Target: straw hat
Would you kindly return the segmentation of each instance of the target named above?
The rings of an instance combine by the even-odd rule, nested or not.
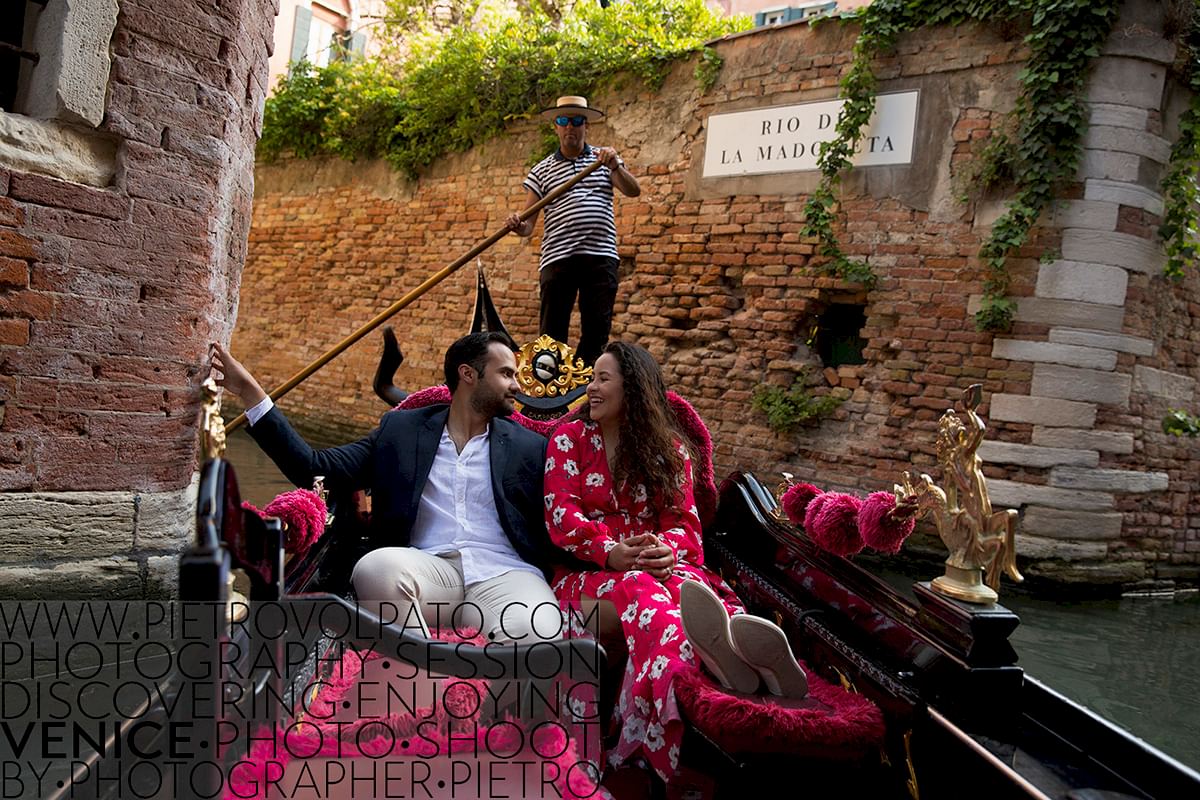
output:
[[[584,115],[589,122],[594,122],[604,116],[604,112],[588,106],[587,98],[580,96],[563,96],[558,98],[554,107],[545,109],[541,112],[541,116],[548,121],[553,121],[555,117],[562,115]]]

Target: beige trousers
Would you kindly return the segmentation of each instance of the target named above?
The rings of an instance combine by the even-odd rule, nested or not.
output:
[[[493,640],[530,643],[561,638],[562,618],[558,602],[542,575],[527,571],[514,570],[484,581],[465,586],[460,556],[456,553],[433,555],[412,547],[384,547],[369,552],[358,561],[353,570],[352,582],[360,604],[386,618],[395,614],[372,604],[391,603],[398,611],[398,624],[419,625],[427,638],[431,628],[460,630],[474,628]]]

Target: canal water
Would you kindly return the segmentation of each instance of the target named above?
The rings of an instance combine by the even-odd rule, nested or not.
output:
[[[1021,623],[1011,638],[1025,670],[1059,692],[1130,731],[1189,766],[1200,770],[1200,596],[1176,598],[1125,598],[1109,600],[1056,601],[1005,590],[1002,602],[1021,616]],[[229,437],[228,460],[235,466],[243,498],[262,508],[279,492],[293,488],[246,434],[240,430]],[[913,580],[929,580],[934,574],[890,574],[881,575],[905,592]]]

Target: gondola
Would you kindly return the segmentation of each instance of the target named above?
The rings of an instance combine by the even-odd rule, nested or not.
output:
[[[1020,619],[1000,603],[978,604],[952,599],[925,582],[914,585],[915,603],[853,561],[830,553],[781,513],[779,499],[755,474],[738,472],[721,481],[715,512],[705,530],[706,559],[723,573],[753,612],[776,619],[789,634],[795,651],[813,675],[873,706],[883,721],[882,735],[864,748],[810,741],[789,751],[754,740],[741,741],[703,719],[690,717],[683,758],[694,797],[727,797],[799,781],[857,795],[888,798],[1179,798],[1200,796],[1199,774],[1023,672],[1009,638]],[[363,531],[354,497],[331,498],[335,521],[316,544],[284,565],[284,537],[276,520],[263,521],[240,510],[231,467],[218,458],[204,465],[196,542],[180,560],[181,599],[226,602],[228,568],[237,566],[250,577],[249,599],[315,599],[351,610],[349,571],[357,556],[374,545]],[[521,350],[522,410],[535,419],[553,420],[579,401],[588,376],[565,345],[542,339]],[[462,675],[475,674],[482,662],[482,651],[423,643],[424,666]],[[577,640],[560,645],[601,666],[600,715],[609,715],[617,672],[610,668],[599,645]],[[375,389],[388,404],[411,397],[394,386],[392,376],[403,359],[394,338],[387,338]],[[472,329],[503,329],[481,272]],[[355,643],[412,641],[413,633],[367,618],[369,631]],[[298,686],[311,685],[328,663],[317,658],[295,677]],[[283,692],[262,679],[250,682],[246,697]],[[305,652],[321,653],[321,645],[308,640]]]

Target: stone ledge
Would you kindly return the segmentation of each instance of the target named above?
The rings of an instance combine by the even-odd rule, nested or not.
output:
[[[1140,157],[1134,154],[1082,149],[1080,153],[1076,176],[1079,180],[1099,179],[1133,183],[1139,179]]]
[[[1156,274],[1161,271],[1165,261],[1165,255],[1157,243],[1128,234],[1113,232],[1105,232],[1075,228],[1068,228],[1063,230],[1062,245],[1062,256],[1067,260],[1111,265],[1145,274]]]
[[[1034,562],[1021,568],[1026,577],[1046,578],[1062,583],[1094,585],[1121,585],[1141,580],[1146,576],[1147,565],[1140,561],[1105,562],[1101,564],[1067,563],[1056,561]]]
[[[199,473],[195,473],[189,487],[171,492],[147,493],[138,495],[134,534],[134,545],[139,551],[156,550],[177,553],[186,545],[195,528],[195,519],[198,490]]]
[[[1054,559],[1065,561],[1093,561],[1102,560],[1107,554],[1107,545],[1101,542],[1079,542],[1028,535],[1018,535],[1015,540],[1018,555],[1028,558],[1042,560]]]
[[[1016,508],[1024,505],[1046,506],[1057,509],[1068,509],[1084,511],[1111,511],[1115,504],[1113,494],[1106,492],[1077,490],[1030,484],[998,479],[988,479],[989,496],[994,506]]]
[[[1161,137],[1146,131],[1136,131],[1128,128],[1093,125],[1088,127],[1083,138],[1083,147],[1092,149],[1131,153],[1148,158],[1160,164],[1166,164],[1170,159],[1171,143]]]
[[[1027,505],[1019,529],[1019,536],[1025,532],[1052,538],[1063,538],[1080,540],[1113,539],[1120,537],[1123,525],[1123,515],[1117,512],[1078,511]]]
[[[1047,342],[996,338],[993,343],[992,357],[1022,361],[1063,364],[1067,366],[1093,368],[1103,370],[1113,370],[1116,365],[1116,355],[1115,351]]]
[[[1092,177],[1085,182],[1084,198],[1088,200],[1102,200],[1142,209],[1160,217],[1164,210],[1164,202],[1161,194],[1135,184]]]
[[[1102,103],[1090,103],[1089,125],[1106,126],[1128,128],[1141,131],[1146,130],[1149,114],[1148,109],[1136,108],[1128,106]]]
[[[1035,293],[1039,297],[1053,298],[1117,306],[1124,306],[1128,281],[1128,272],[1121,267],[1060,260],[1039,267]]]
[[[1088,79],[1085,99],[1090,102],[1117,104],[1149,109],[1157,109],[1161,101],[1166,72],[1164,65],[1143,61],[1144,56],[1139,52],[1134,59],[1118,55],[1109,55],[1095,60]]]
[[[1103,469],[1087,469],[1065,466],[1053,468],[1050,473],[1049,482],[1051,486],[1062,488],[1135,493],[1162,491],[1168,489],[1169,479],[1167,473],[1155,472],[1138,472],[1125,470]]]
[[[111,558],[68,563],[49,567],[33,566],[0,566],[0,600],[85,600],[101,598],[107,600],[134,600],[143,598],[142,578],[139,564],[131,559]]]
[[[1012,464],[1035,467],[1048,467],[1058,465],[1097,466],[1099,462],[1099,452],[1094,450],[1078,450],[1062,448],[1053,448],[1017,443],[1011,443],[989,440],[981,443],[978,454],[987,463]]]
[[[1031,395],[1089,402],[1123,408],[1128,407],[1133,376],[1120,373],[1076,368],[1053,364],[1038,363],[1034,367],[1030,391]]]
[[[1112,334],[1064,327],[1051,329],[1048,338],[1052,342],[1115,350],[1136,355],[1148,356],[1153,355],[1155,346],[1153,340],[1122,334]]]
[[[1123,329],[1125,311],[1123,307],[1109,306],[1076,301],[1034,297],[1016,297],[1017,307],[1014,318],[1018,321],[1049,325],[1060,325],[1104,331],[1119,332]],[[971,295],[968,300],[968,313],[974,316],[980,309],[981,295]]]
[[[133,533],[135,510],[134,494],[127,492],[65,492],[51,493],[0,494],[0,540],[6,544],[0,549],[0,562],[17,563],[49,559],[92,558],[97,556],[131,552],[134,544]]]
[[[1119,207],[1116,203],[1083,199],[1062,201],[1048,212],[1045,220],[1048,224],[1062,228],[1070,227],[1104,231],[1115,231],[1118,220]]]
[[[990,418],[1000,421],[1023,422],[1054,427],[1090,428],[1094,425],[1097,406],[1093,404],[1054,398],[1034,397],[1022,395],[994,394],[991,399],[990,410]]]
[[[1049,427],[1035,426],[1032,435],[1033,444],[1051,447],[1090,449],[1119,454],[1131,454],[1134,449],[1134,437],[1132,433],[1109,431],[1081,430],[1068,427]]]

